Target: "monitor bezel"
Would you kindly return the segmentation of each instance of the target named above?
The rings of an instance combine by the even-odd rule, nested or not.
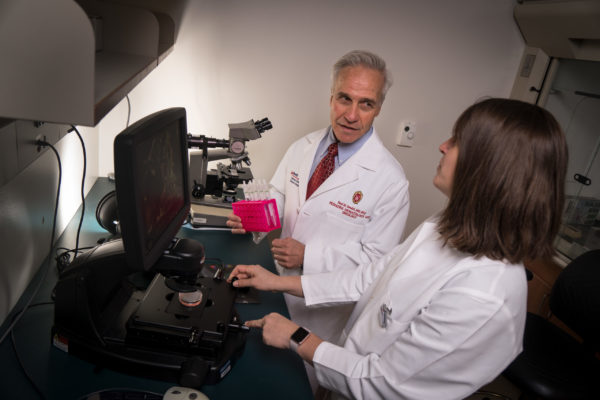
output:
[[[134,270],[149,271],[169,246],[188,216],[191,202],[188,178],[189,174],[187,136],[186,112],[184,108],[171,108],[156,112],[143,118],[127,128],[115,137],[114,148],[115,181],[120,228],[128,266]],[[160,134],[165,128],[174,123],[178,123],[178,131],[182,177],[183,197],[184,203],[149,251],[144,250],[144,243],[147,236],[143,228],[143,212],[138,205],[142,204],[139,183],[135,176],[136,156],[136,146],[140,143]]]

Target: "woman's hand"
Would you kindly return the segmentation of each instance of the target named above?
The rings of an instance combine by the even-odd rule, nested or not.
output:
[[[246,231],[243,227],[241,222],[241,218],[231,212],[228,216],[228,220],[226,221],[226,225],[231,228],[232,228],[232,233],[237,234],[244,234],[247,232]]]
[[[237,265],[228,277],[228,282],[232,282],[232,286],[239,288],[252,287],[259,290],[270,291],[278,291],[278,281],[281,277],[265,269],[259,265]]]
[[[254,328],[262,328],[263,342],[266,344],[277,348],[286,349],[290,348],[290,340],[293,333],[297,330],[299,326],[288,319],[277,313],[271,313],[258,320],[245,321],[245,325]]]
[[[262,335],[264,343],[277,348],[286,349],[290,348],[290,342],[292,334],[300,327],[297,324],[277,313],[271,313],[257,320],[246,321],[245,325],[252,328],[259,328],[263,330]],[[314,354],[317,348],[323,341],[323,340],[311,332],[306,340],[297,348],[298,354],[306,361],[312,365]]]
[[[227,281],[237,288],[252,287],[261,290],[266,291],[285,292],[298,297],[303,297],[303,293],[300,276],[281,276],[273,273],[265,269],[259,265],[237,265],[228,277]]]

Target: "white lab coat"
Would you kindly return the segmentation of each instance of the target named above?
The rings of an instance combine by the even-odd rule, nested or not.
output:
[[[302,269],[287,269],[277,265],[280,275],[311,274],[353,268],[362,263],[367,263],[384,255],[400,242],[409,209],[408,182],[400,165],[384,146],[375,131],[357,152],[348,159],[305,201],[306,190],[312,164],[319,142],[329,130],[323,129],[307,135],[292,144],[281,161],[271,181],[274,196],[277,200],[279,214],[283,213],[282,238],[291,237],[306,245]],[[345,325],[353,306],[349,305],[327,309],[307,310],[302,299],[286,295],[286,302],[292,319],[297,323],[310,329],[325,339],[330,340],[337,338]]]
[[[343,397],[363,399],[462,399],[499,375],[521,350],[526,311],[527,284],[523,266],[482,258],[477,259],[441,244],[434,216],[421,225],[404,243],[376,262],[351,271],[340,271],[324,275],[308,275],[301,277],[306,305],[358,301],[337,345],[325,341],[317,347],[313,361],[319,383],[324,387],[340,393]],[[387,326],[382,327],[380,307],[384,304],[392,310]]]

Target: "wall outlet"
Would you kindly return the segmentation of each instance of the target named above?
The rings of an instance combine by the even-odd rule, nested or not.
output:
[[[48,149],[46,148],[41,148],[36,144],[36,140],[42,139],[54,145],[59,139],[59,126],[51,123],[39,123],[31,121],[16,120],[17,140],[17,146],[16,151],[19,171],[25,168]]]
[[[396,144],[399,146],[408,147],[412,147],[414,142],[416,130],[416,124],[412,121],[404,121],[400,123],[398,130]]]

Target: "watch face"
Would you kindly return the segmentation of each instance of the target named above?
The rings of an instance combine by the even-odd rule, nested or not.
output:
[[[244,141],[239,140],[235,140],[230,143],[230,150],[232,153],[241,154],[244,150],[245,148]]]
[[[295,342],[299,344],[309,335],[309,331],[301,327],[300,327],[292,334],[291,339]]]

